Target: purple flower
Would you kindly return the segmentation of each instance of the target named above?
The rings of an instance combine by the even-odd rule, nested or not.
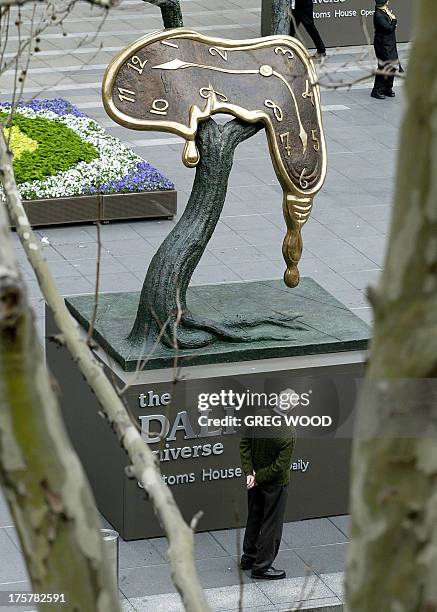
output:
[[[136,169],[124,176],[106,183],[101,184],[100,186],[86,185],[82,188],[83,193],[121,193],[138,192],[162,190],[170,190],[174,189],[174,185],[172,181],[167,178],[154,167],[144,160],[136,164]]]
[[[46,110],[51,111],[61,116],[71,114],[77,117],[83,117],[86,115],[70,102],[62,98],[54,98],[52,99],[34,99],[28,102],[21,100],[18,104],[19,107],[29,108],[35,111]],[[4,102],[0,103],[0,107],[8,105],[10,104]]]

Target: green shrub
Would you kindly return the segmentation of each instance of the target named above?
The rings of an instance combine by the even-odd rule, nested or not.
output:
[[[17,114],[13,117],[13,123],[27,136],[38,143],[38,147],[34,152],[29,151],[23,152],[21,156],[13,160],[13,167],[17,183],[43,179],[48,176],[54,175],[61,171],[67,170],[81,161],[89,162],[98,157],[100,153],[89,143],[84,141],[72,130],[61,121],[42,118],[30,118]],[[6,113],[0,113],[0,121],[7,118]]]

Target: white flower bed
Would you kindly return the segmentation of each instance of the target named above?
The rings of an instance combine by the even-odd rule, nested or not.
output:
[[[29,118],[39,117],[63,122],[83,139],[93,145],[99,153],[99,157],[89,162],[80,162],[70,169],[44,179],[21,183],[18,187],[20,195],[25,200],[44,198],[51,198],[81,195],[84,184],[97,185],[112,181],[135,170],[137,164],[144,161],[117,138],[110,135],[95,121],[86,117],[79,117],[69,114],[63,116],[48,110],[35,110],[25,107],[18,107],[15,112]],[[11,108],[3,105],[0,111],[9,113]]]

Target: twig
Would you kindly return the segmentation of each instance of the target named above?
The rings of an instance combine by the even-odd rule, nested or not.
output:
[[[87,334],[87,343],[89,344],[92,338],[98,310],[99,296],[100,275],[101,261],[101,251],[102,247],[101,236],[101,224],[99,219],[96,224],[97,244],[96,272],[95,282],[94,301],[93,310]],[[102,199],[102,195],[100,194],[99,198]],[[101,205],[99,208],[101,209]]]

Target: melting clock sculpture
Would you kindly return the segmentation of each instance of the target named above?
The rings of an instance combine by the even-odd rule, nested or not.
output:
[[[283,207],[287,228],[282,250],[287,266],[284,279],[287,286],[294,287],[299,283],[298,263],[302,252],[301,228],[309,217],[314,197],[323,184],[326,173],[326,149],[321,116],[320,94],[313,65],[305,48],[296,39],[285,36],[272,36],[259,39],[239,41],[210,38],[187,29],[180,28],[155,33],[137,40],[115,58],[106,71],[103,83],[103,98],[106,111],[117,122],[126,127],[141,130],[161,130],[180,135],[186,142],[183,152],[183,161],[187,167],[196,167],[200,161],[198,143],[199,125],[217,113],[227,113],[248,124],[263,124],[266,129],[272,161],[284,194]],[[187,337],[180,345],[192,346]],[[151,300],[143,292],[142,300]],[[182,286],[184,301],[186,287]]]

